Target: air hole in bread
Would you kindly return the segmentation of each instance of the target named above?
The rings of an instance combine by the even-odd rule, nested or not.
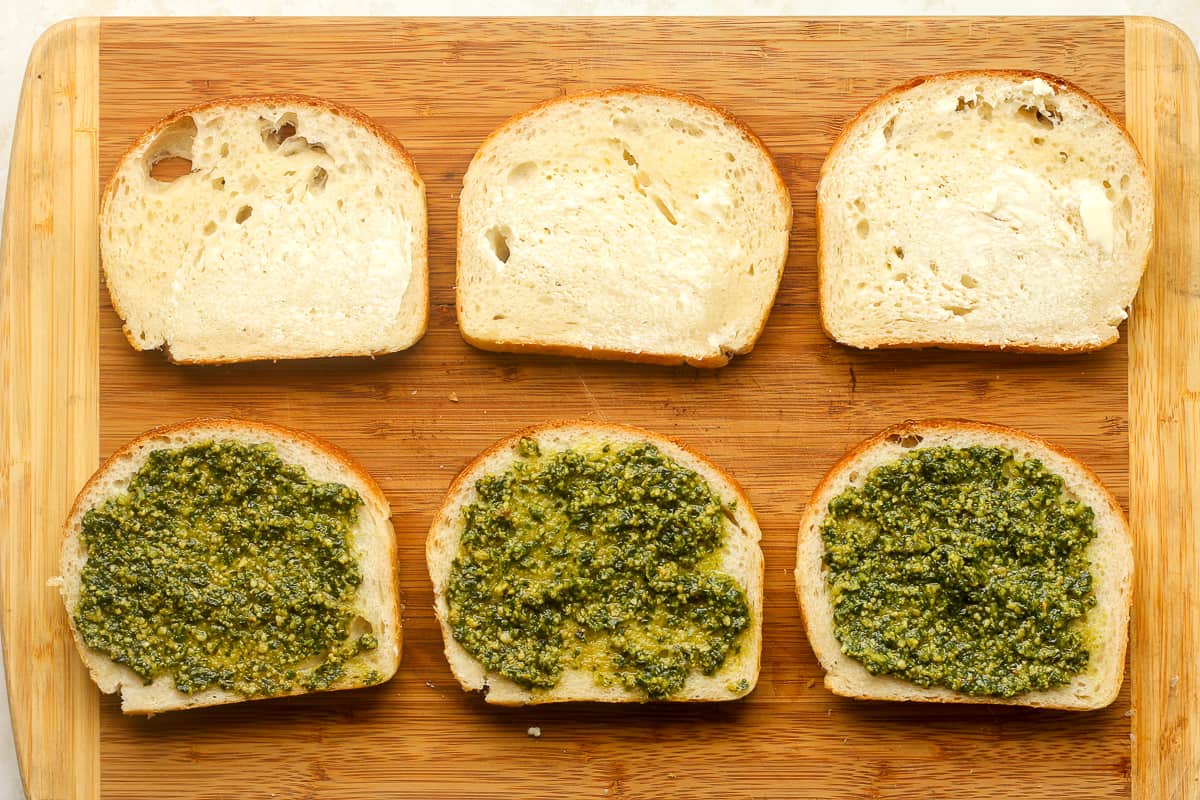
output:
[[[500,263],[507,263],[511,255],[511,253],[508,243],[508,236],[512,233],[507,228],[503,229],[499,228],[493,226],[487,230],[485,236],[495,256]]]
[[[149,177],[154,180],[165,183],[169,183],[191,172],[193,147],[197,131],[196,123],[191,116],[183,116],[165,127],[146,150],[147,154],[146,166]]]
[[[948,129],[943,129],[936,134],[938,139],[950,139],[953,135],[953,131]]]
[[[511,185],[522,183],[535,175],[537,171],[537,163],[533,161],[527,161],[519,164],[510,171],[508,177],[508,183]]]
[[[212,181],[212,187],[216,190],[223,191],[225,186],[225,179],[222,177],[218,177]]]
[[[981,119],[989,122],[992,118],[993,107],[988,103],[982,101],[977,88],[975,97],[968,98],[960,96],[956,107],[956,111],[963,112],[970,110],[976,111]]]
[[[289,112],[284,114],[272,124],[269,120],[260,118],[260,122],[263,126],[261,132],[264,143],[272,150],[279,148],[284,142],[296,135],[298,123],[296,113]]]
[[[215,221],[209,220],[206,224],[203,229],[204,235],[210,235],[217,230],[217,225]]]
[[[192,162],[186,158],[167,156],[153,163],[149,172],[151,178],[162,183],[171,183],[192,171]]]
[[[228,143],[222,143],[221,147],[219,152],[221,157],[227,157],[229,154],[229,147]]]
[[[890,141],[893,134],[896,120],[896,116],[892,116],[882,129],[882,133],[886,141]]]
[[[861,474],[856,470],[849,473],[848,478],[852,483],[858,480]]]
[[[677,225],[677,221],[674,215],[661,198],[656,195],[652,195],[651,198],[659,211],[668,222],[672,225]]]
[[[322,167],[316,165],[313,169],[308,181],[309,190],[315,192],[324,189],[328,179],[328,172]]]
[[[900,259],[903,260],[905,256],[904,249],[899,246],[894,246],[892,249],[893,253]]]
[[[239,224],[244,223],[251,215],[253,210],[251,206],[247,205],[243,205],[238,211],[235,217],[235,221]]]
[[[725,152],[725,156],[728,161],[732,163],[736,161],[736,156],[731,152]]]
[[[861,238],[867,238],[870,231],[870,223],[865,217],[858,222],[856,227],[856,231]]]
[[[978,287],[978,281],[970,275],[963,274],[960,279],[961,284],[967,289]]]
[[[492,316],[492,321],[498,321],[502,320],[507,319],[507,315],[501,314],[496,314]]]
[[[675,118],[671,118],[668,123],[671,128],[685,133],[696,138],[702,136],[703,132],[700,127],[686,121]]]
[[[1058,122],[1062,120],[1061,114],[1057,111],[1055,107],[1047,103],[1044,110],[1035,106],[1021,105],[1017,112],[1017,116],[1029,124],[1047,130],[1052,130]]]
[[[1044,137],[1033,137],[1032,141],[1034,145],[1042,145],[1045,141]]]
[[[623,148],[622,156],[626,163],[631,166],[638,167],[638,162],[636,158],[627,148]]]
[[[351,621],[348,627],[348,633],[350,638],[357,638],[373,631],[373,627],[370,621],[362,617],[356,615]]]
[[[896,433],[888,436],[888,441],[898,444],[903,447],[911,449],[919,445],[923,441],[923,437],[918,434],[902,434]]]
[[[973,311],[973,308],[962,306],[945,305],[943,308],[958,317],[966,316]]]

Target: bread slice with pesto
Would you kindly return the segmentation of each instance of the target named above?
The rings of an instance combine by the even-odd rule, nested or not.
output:
[[[455,478],[427,536],[427,559],[449,666],[464,689],[483,691],[489,704],[516,705],[572,701],[620,702],[732,700],[751,692],[758,678],[761,643],[763,566],[759,527],[745,493],[729,475],[693,450],[656,433],[620,425],[582,421],[545,424],[518,432],[485,450]]]
[[[957,420],[932,420],[898,424],[865,441],[841,460],[818,485],[802,517],[797,545],[796,588],[811,647],[826,672],[825,686],[837,695],[863,699],[1002,704],[1078,710],[1103,708],[1114,701],[1122,684],[1133,574],[1132,537],[1121,507],[1093,472],[1069,454],[1039,437],[1001,426]]]
[[[427,221],[425,186],[410,155],[391,132],[354,109],[317,98],[289,95],[223,98],[174,112],[143,134],[120,159],[102,195],[100,211],[100,254],[109,292],[129,343],[137,350],[161,349],[176,363],[211,363],[385,354],[412,347],[426,331],[428,312]]]
[[[271,697],[368,686],[388,680],[399,667],[401,624],[395,561],[396,546],[387,499],[372,478],[343,451],[308,434],[268,424],[231,419],[200,419],[150,430],[117,450],[82,488],[66,521],[58,584],[80,655],[103,693],[121,692],[123,712],[143,715]]]

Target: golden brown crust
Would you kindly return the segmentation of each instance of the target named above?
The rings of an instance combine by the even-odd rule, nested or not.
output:
[[[486,340],[470,336],[465,332],[462,321],[461,281],[456,281],[455,290],[456,317],[459,329],[465,341],[475,347],[494,352],[534,353],[601,360],[613,360],[670,366],[684,364],[700,368],[718,368],[727,365],[733,356],[749,353],[761,336],[775,301],[787,262],[789,248],[785,248],[779,267],[777,280],[754,333],[745,347],[708,357],[693,358],[680,354],[662,354],[505,340]],[[561,103],[582,99],[625,95],[638,96],[650,95],[687,103],[714,113],[733,126],[763,154],[776,181],[776,189],[786,205],[789,235],[793,217],[793,210],[790,192],[768,147],[745,123],[728,111],[696,95],[687,94],[643,84],[630,84],[561,95],[545,100],[510,117],[493,130],[478,147],[472,159],[472,164],[499,134],[545,108]],[[457,215],[456,256],[456,275],[461,273],[463,210],[460,202]]]
[[[210,429],[219,434],[235,431],[259,432],[282,438],[292,439],[309,446],[331,459],[361,481],[376,503],[385,508],[390,507],[383,490],[364,468],[339,446],[306,432],[269,423],[233,418],[203,417],[157,427],[141,434],[117,449],[106,459],[79,491],[63,524],[60,540],[65,543],[76,523],[91,506],[84,507],[97,483],[106,477],[109,471],[138,447],[155,439],[176,434]],[[392,600],[396,630],[397,662],[402,652],[401,607],[395,567],[397,551],[395,533],[389,537],[387,558],[393,582]],[[188,705],[188,709],[242,702],[249,698],[237,697]],[[68,620],[74,641],[81,654],[87,646],[82,640],[75,626],[72,614],[68,608]],[[257,699],[292,696],[311,693],[303,687]],[[335,684],[319,691],[337,691],[364,687],[359,684]],[[161,712],[149,710],[122,711],[127,715],[150,716]]]
[[[498,340],[479,339],[463,331],[460,316],[459,325],[461,336],[469,344],[485,351],[520,353],[550,356],[575,357],[597,360],[618,361],[665,366],[686,365],[699,368],[718,368],[727,365],[731,357],[723,355],[697,359],[681,355],[623,351],[604,348],[588,348],[570,345],[559,345],[510,340]],[[748,347],[738,351],[733,355],[749,353],[753,346],[752,342]]]
[[[870,450],[886,441],[913,436],[922,436],[932,431],[975,432],[1023,441],[1033,449],[1045,449],[1074,464],[1102,493],[1112,513],[1120,519],[1126,538],[1131,539],[1128,521],[1123,509],[1095,472],[1067,450],[1039,436],[1006,426],[957,418],[934,418],[922,420],[908,420],[888,427],[853,447],[830,469],[814,489],[802,515],[798,531],[802,537],[828,510],[818,502],[840,478],[842,474]],[[1020,696],[1009,698],[976,697],[964,694],[944,697],[921,698],[920,702],[1017,705],[1066,710],[1082,710],[1078,707],[1022,700]],[[794,588],[807,639],[812,643],[816,638],[803,597],[803,582],[805,577],[797,567]],[[1124,665],[1128,636],[1121,636],[1116,662]],[[885,700],[877,695],[855,693],[841,695],[861,700]],[[1118,680],[1111,696],[1105,697],[1097,707],[1109,705],[1121,687]],[[1131,603],[1132,585],[1126,587],[1122,600],[1127,609]],[[840,694],[832,685],[827,672],[824,681],[825,688]]]
[[[602,433],[606,431],[635,436],[651,442],[664,442],[677,448],[704,465],[724,481],[735,495],[739,507],[747,513],[761,531],[761,526],[748,497],[740,483],[722,467],[694,449],[675,438],[634,426],[619,423],[599,422],[588,419],[548,421],[521,429],[495,442],[472,459],[451,482],[447,489],[442,503],[433,515],[433,522],[426,538],[426,559],[428,564],[436,555],[436,540],[440,522],[459,495],[464,492],[466,483],[477,479],[483,465],[493,456],[513,446],[523,438],[536,436],[542,433],[571,428],[583,428]],[[753,654],[752,674],[757,676],[761,667],[761,635],[760,645]],[[488,700],[497,705],[508,706],[533,705],[542,702],[535,699],[528,702],[515,701],[511,702]],[[757,586],[763,587],[765,563],[760,556],[758,561]],[[431,576],[436,606],[444,591],[433,581]],[[638,697],[623,697],[617,700],[608,700],[604,702],[642,702]],[[711,702],[698,698],[684,698],[670,702]],[[761,611],[757,625],[762,626]]]
[[[907,91],[928,82],[956,80],[974,77],[1020,80],[1042,79],[1059,91],[1076,94],[1088,104],[1101,112],[1120,132],[1135,154],[1142,171],[1148,182],[1152,182],[1144,159],[1123,121],[1095,97],[1080,86],[1059,76],[1035,70],[986,69],[982,70],[962,70],[917,77],[892,88],[870,102],[845,124],[831,146],[819,172],[817,186],[816,218],[818,289],[818,300],[821,305],[819,316],[822,330],[829,339],[838,341],[829,329],[825,318],[823,300],[826,291],[825,256],[823,228],[823,204],[821,200],[820,185],[832,163],[849,136],[872,111]],[[987,344],[925,341],[921,342],[894,341],[882,343],[871,349],[924,349],[931,348],[966,351],[998,351],[1035,354],[1074,354],[1094,352],[1115,343],[1119,337],[1115,332],[1111,337],[1093,345],[1063,346],[1048,346],[1023,344],[1002,346]],[[1149,250],[1140,271],[1143,275],[1149,262],[1150,254]]]
[[[286,94],[238,95],[209,100],[171,112],[144,132],[128,146],[115,165],[102,193],[99,205],[99,219],[103,220],[107,206],[116,188],[115,179],[125,165],[143,146],[148,144],[171,124],[188,115],[217,108],[230,108],[257,105],[308,106],[341,116],[365,128],[377,137],[403,161],[424,198],[425,186],[412,156],[394,134],[357,109],[314,96]],[[423,267],[413,269],[414,281],[406,293],[416,287],[423,296],[421,326],[413,342],[419,341],[427,331],[429,314],[428,289],[428,238],[427,221],[423,221],[426,235],[419,237],[418,261]],[[211,365],[281,360],[269,358],[239,359],[177,359],[171,356],[169,342],[160,346],[170,361],[177,364]],[[108,276],[101,263],[101,269],[112,307],[122,321],[122,332],[134,350],[145,351],[124,322],[126,316],[109,284]],[[335,357],[354,357],[384,355],[395,351],[384,350],[338,353]],[[299,356],[295,358],[323,357],[319,356]]]

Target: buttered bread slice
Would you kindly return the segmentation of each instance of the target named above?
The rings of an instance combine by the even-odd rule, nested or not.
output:
[[[286,96],[225,99],[174,113],[141,137],[118,163],[102,199],[100,225],[102,263],[113,305],[123,320],[127,338],[137,350],[161,348],[176,362],[205,363],[389,353],[410,347],[423,335],[427,319],[427,242],[424,185],[409,154],[395,137],[356,111],[314,98]]]
[[[963,72],[918,79],[876,100],[848,125],[823,164],[817,191],[821,322],[832,339],[857,347],[938,347],[1063,352],[1095,350],[1115,341],[1148,259],[1153,221],[1152,185],[1129,134],[1099,101],[1059,77],[1029,72]]]
[[[773,301],[787,256],[791,211],[789,194],[762,142],[731,115],[697,99],[648,88],[624,88],[556,99],[510,119],[483,143],[465,175],[459,210],[457,313],[465,340],[488,350],[544,352],[588,357],[715,367],[754,347]]]

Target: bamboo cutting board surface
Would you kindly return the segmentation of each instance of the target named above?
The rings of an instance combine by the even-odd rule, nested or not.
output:
[[[30,794],[39,797],[773,797],[1187,797],[1196,785],[1195,677],[1183,668],[1200,638],[1185,602],[1195,593],[1194,489],[1185,466],[1199,461],[1185,434],[1200,434],[1200,370],[1185,341],[1200,332],[1195,233],[1183,230],[1199,178],[1194,141],[1157,132],[1164,121],[1186,132],[1196,113],[1194,54],[1174,32],[1152,21],[1108,19],[835,20],[156,20],[79,21],[54,31],[31,61],[18,135],[32,153],[13,164],[13,186],[58,180],[56,193],[10,201],[5,230],[5,468],[4,630],[18,744]],[[398,538],[405,643],[398,676],[381,687],[134,719],[121,717],[114,697],[99,700],[77,663],[54,592],[46,590],[65,504],[100,458],[146,428],[201,415],[235,415],[298,427],[328,438],[359,458],[388,494]],[[1001,708],[860,703],[830,696],[804,636],[792,589],[795,533],[807,496],[826,469],[860,439],[897,420],[937,415],[984,419],[1043,434],[1080,455],[1133,512],[1140,555],[1131,677],[1110,709],[1085,714]],[[843,123],[879,93],[918,74],[979,67],[1039,69],[1066,76],[1129,119],[1159,181],[1176,193],[1159,225],[1158,255],[1121,342],[1097,354],[1069,357],[919,352],[862,353],[832,344],[819,331],[816,303],[814,189],[820,164]],[[458,689],[444,661],[423,554],[425,532],[450,480],[479,450],[523,425],[570,416],[632,423],[680,438],[724,466],[743,483],[763,526],[766,563],[763,666],[758,688],[747,700],[731,704],[495,709]],[[505,118],[562,91],[645,82],[702,96],[742,118],[769,146],[792,193],[795,211],[787,270],[765,332],[753,353],[716,372],[485,353],[461,342],[453,309],[455,214],[460,179],[477,145]],[[95,272],[95,197],[126,145],[168,111],[213,97],[260,92],[315,94],[355,106],[390,128],[409,149],[428,184],[431,308],[429,334],[412,350],[382,358],[181,368],[128,346]],[[42,498],[29,513],[12,501],[14,488]],[[41,263],[56,265],[43,286]]]

